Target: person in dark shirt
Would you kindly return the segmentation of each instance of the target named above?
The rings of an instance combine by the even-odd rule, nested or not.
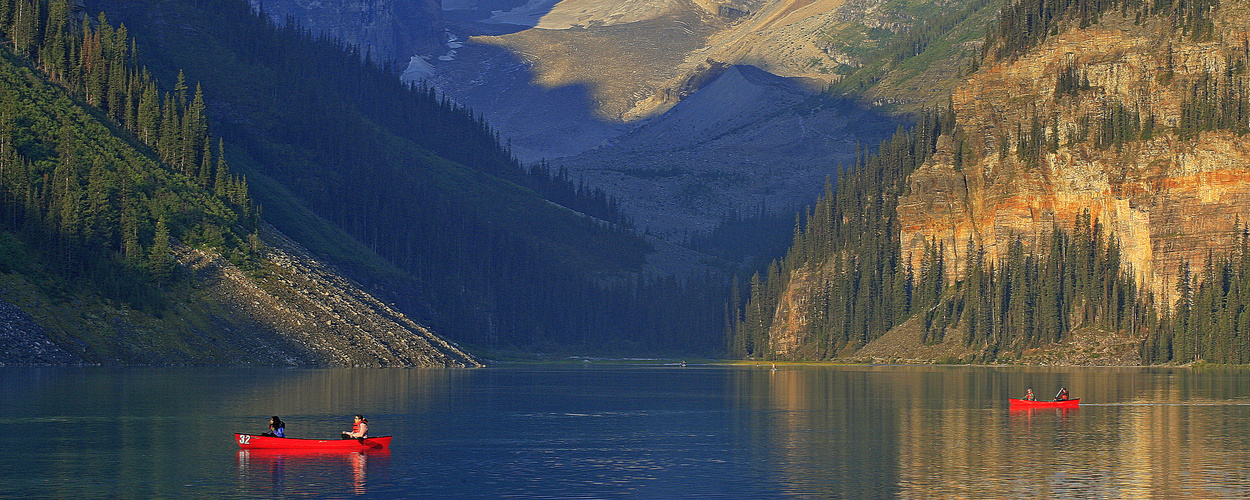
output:
[[[284,438],[285,436],[285,423],[277,416],[272,416],[269,426],[269,432],[264,433],[261,435],[266,436]]]
[[[1067,389],[1061,387],[1058,393],[1055,397],[1055,401],[1065,401],[1069,400],[1069,393]]]

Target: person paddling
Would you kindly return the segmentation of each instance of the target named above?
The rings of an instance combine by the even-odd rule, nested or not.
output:
[[[1055,397],[1055,401],[1065,401],[1069,400],[1069,391],[1065,388],[1061,387],[1061,388]]]
[[[285,423],[277,416],[272,416],[269,426],[269,432],[263,433],[262,436],[285,438]]]
[[[342,439],[360,439],[367,438],[368,429],[367,420],[361,414],[357,414],[354,418],[352,429],[350,432],[342,432]]]
[[[1026,391],[1026,395],[1024,396],[1024,400],[1031,401],[1035,401],[1036,397],[1032,389],[1028,388]]]

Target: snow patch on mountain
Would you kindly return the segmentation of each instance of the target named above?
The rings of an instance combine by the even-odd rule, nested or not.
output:
[[[432,79],[436,72],[435,67],[424,58],[420,56],[412,56],[407,67],[401,75],[401,81],[406,83],[415,82]]]

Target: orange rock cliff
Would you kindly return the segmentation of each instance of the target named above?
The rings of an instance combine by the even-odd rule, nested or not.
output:
[[[1182,112],[1201,95],[1235,94],[1250,87],[1250,4],[1226,1],[1214,17],[1215,33],[1206,41],[1196,41],[1169,27],[1170,21],[1154,19],[1143,22],[1112,12],[1090,27],[1060,31],[1015,60],[989,61],[959,85],[950,98],[959,132],[939,138],[936,154],[908,178],[908,188],[898,203],[903,254],[918,260],[926,241],[941,241],[958,275],[970,240],[995,258],[1005,253],[1010,242],[1019,236],[1027,244],[1042,242],[1054,226],[1071,231],[1078,214],[1087,209],[1121,245],[1123,259],[1131,264],[1140,284],[1164,300],[1171,291],[1181,264],[1188,261],[1196,273],[1211,253],[1218,257],[1233,247],[1237,224],[1250,223],[1250,137],[1226,130],[1190,133],[1182,129]],[[1126,140],[1099,144],[1100,124],[1119,111],[1137,117],[1142,125]],[[1063,76],[1077,75],[1077,85],[1060,88]],[[1031,157],[1020,148],[1041,149]],[[1029,141],[1039,129],[1045,139]]]

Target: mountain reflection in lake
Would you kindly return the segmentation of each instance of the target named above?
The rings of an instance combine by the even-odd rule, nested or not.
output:
[[[0,477],[0,497],[321,497],[594,498],[628,496],[654,498],[900,497],[905,498],[995,497],[1034,498],[1178,497],[1231,498],[1250,496],[1250,371],[1242,369],[1046,368],[859,366],[570,366],[499,367],[473,370],[169,368],[0,368],[0,414],[7,431],[0,440],[0,467],[13,472]],[[328,437],[348,428],[355,412],[368,416],[373,434],[395,436],[390,450],[323,454],[237,449],[232,432],[263,432],[270,415],[281,415],[291,437]],[[1078,409],[1008,410],[1007,400],[1031,388],[1043,399],[1064,386],[1083,403]]]

